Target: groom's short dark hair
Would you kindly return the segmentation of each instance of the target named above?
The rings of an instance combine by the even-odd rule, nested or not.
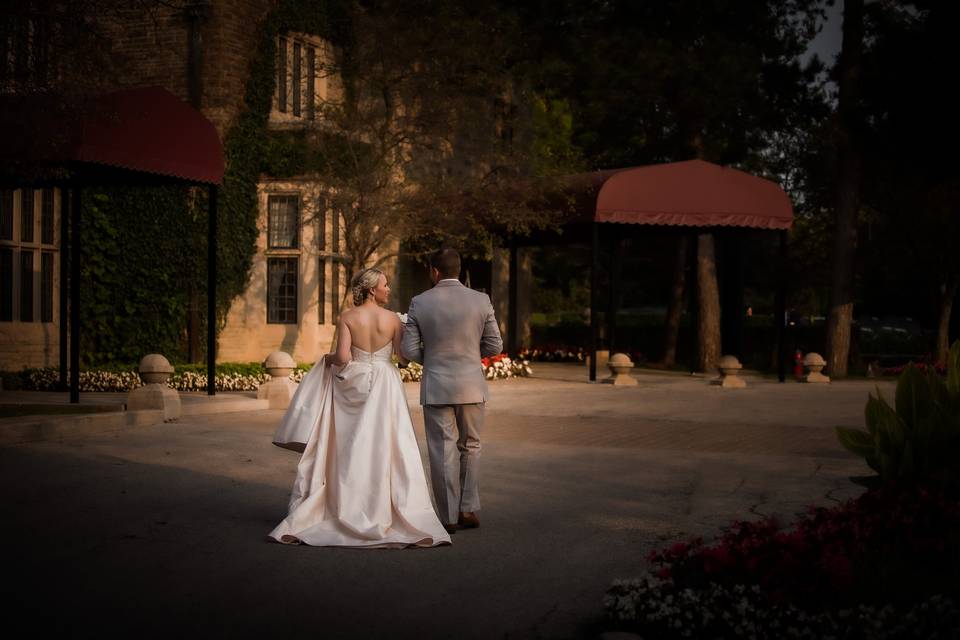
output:
[[[459,254],[455,249],[448,247],[443,247],[431,255],[430,260],[431,267],[438,270],[441,279],[455,278],[459,278],[461,267],[461,262]]]

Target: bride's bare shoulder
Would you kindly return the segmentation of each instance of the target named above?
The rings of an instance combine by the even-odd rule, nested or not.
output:
[[[340,321],[349,327],[352,331],[365,325],[363,316],[359,313],[357,308],[351,308],[342,311],[340,314]]]
[[[378,316],[386,317],[391,316],[396,316],[395,312],[385,307],[379,306],[375,308],[375,309]]]

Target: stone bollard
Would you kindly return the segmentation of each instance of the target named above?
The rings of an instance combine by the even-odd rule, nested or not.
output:
[[[616,386],[637,386],[638,382],[630,373],[634,366],[634,364],[626,354],[620,353],[616,353],[608,360],[607,365],[611,372],[611,376],[601,382],[612,384]]]
[[[746,381],[738,375],[739,371],[743,368],[736,356],[730,355],[724,355],[719,360],[717,364],[721,374],[719,378],[714,379],[711,383],[716,384],[724,388],[730,388],[735,389],[747,387]]]
[[[287,353],[282,351],[275,351],[268,355],[263,364],[272,379],[260,385],[257,392],[257,398],[268,400],[270,409],[287,409],[297,388],[297,384],[288,378],[296,366],[295,360]]]
[[[129,392],[126,405],[128,411],[143,410],[154,410],[159,409],[163,411],[164,421],[176,419],[181,416],[181,401],[177,391],[168,387],[166,383],[174,370],[167,359],[160,354],[150,354],[143,357],[138,368],[138,373],[144,385]]]
[[[811,383],[830,383],[830,378],[821,372],[826,365],[826,361],[819,353],[811,352],[804,357],[803,364],[808,373],[804,376],[804,382]]]

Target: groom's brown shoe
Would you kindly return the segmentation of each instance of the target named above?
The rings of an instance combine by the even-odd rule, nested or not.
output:
[[[478,528],[480,525],[479,519],[474,512],[460,512],[458,522],[458,527],[462,529],[469,529]]]
[[[460,527],[456,524],[443,524],[444,529],[446,530],[448,534],[452,535],[456,533],[456,532]]]

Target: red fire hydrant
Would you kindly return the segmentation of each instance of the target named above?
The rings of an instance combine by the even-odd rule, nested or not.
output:
[[[795,378],[799,381],[803,379],[804,372],[803,361],[803,355],[800,349],[796,349],[794,357],[794,364],[793,371]]]

